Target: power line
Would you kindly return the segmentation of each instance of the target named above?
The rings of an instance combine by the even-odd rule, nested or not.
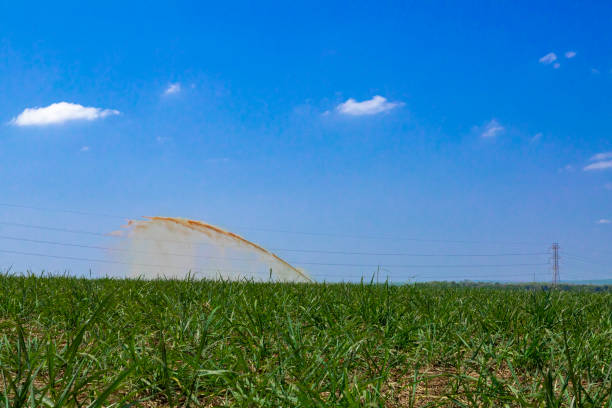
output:
[[[272,250],[279,251],[292,252],[317,253],[347,255],[357,255],[380,256],[402,256],[425,257],[497,257],[520,256],[543,255],[550,254],[547,252],[536,252],[514,253],[472,254],[471,253],[465,254],[458,254],[450,253],[452,254],[436,253],[406,253],[398,252],[394,253],[378,252],[341,251],[322,250],[300,249],[271,248]]]
[[[525,256],[548,255],[548,252],[511,253],[483,254],[443,254],[398,253],[368,252],[340,251],[336,251],[309,249],[303,249],[269,248],[271,250],[275,251],[330,254],[353,255],[386,256],[428,257],[498,257]],[[79,247],[86,248],[111,250],[120,251],[121,249],[106,247],[63,243],[55,241],[48,241],[38,240],[9,236],[0,236],[2,239],[22,241],[37,243],[60,245]],[[184,256],[191,256],[186,254],[163,253],[167,255]],[[188,244],[194,244],[188,241],[168,241],[171,242],[176,242]],[[204,245],[214,245],[206,243],[197,243]],[[88,232],[88,234],[97,234],[92,232]],[[149,240],[160,241],[156,239]],[[72,230],[70,232],[77,232]]]
[[[486,254],[462,253],[425,253],[354,251],[278,248],[269,248],[274,251],[304,253],[315,253],[333,255],[342,255],[391,256],[422,257],[496,257],[529,256],[544,255],[548,252],[517,252]],[[423,242],[466,243],[484,243],[491,244],[495,242],[489,241],[447,240],[438,240],[415,238],[377,237],[373,236],[341,234],[324,232],[310,232],[241,227],[241,229],[296,234],[345,237],[350,238],[367,238],[403,240]],[[547,265],[540,263],[520,263],[504,264],[495,263],[491,264],[433,264],[383,264],[390,268],[491,268],[536,266]],[[3,225],[52,231],[103,237],[122,238],[111,234],[49,226],[45,226],[11,222],[0,222]],[[0,238],[14,240],[51,245],[57,245],[91,249],[115,251],[126,251],[119,248],[30,239],[6,236]],[[125,263],[114,261],[74,257],[64,257],[46,254],[4,250],[0,252],[63,259],[154,267],[167,267],[162,265],[156,265]],[[108,214],[101,214],[83,211],[54,209],[5,203],[0,203],[0,206],[34,209],[44,211],[56,211],[91,216],[100,216],[125,219],[129,219],[130,217]],[[308,262],[291,262],[300,265],[309,265],[339,267],[373,268],[380,265],[376,264],[342,263]],[[188,256],[196,258],[202,258],[247,261],[247,259],[159,252],[155,254],[178,256]],[[157,242],[171,242],[192,245],[214,245],[210,243],[142,238],[141,239]],[[526,241],[513,244],[528,244]],[[146,253],[150,252],[136,250],[135,252]],[[510,242],[496,242],[507,244]]]
[[[495,257],[518,256],[544,255],[548,252],[512,253],[480,254],[445,254],[441,253],[437,254],[400,253],[370,252],[348,251],[338,251],[310,249],[268,248],[274,251],[333,254],[356,255],[385,256],[404,256],[427,257]],[[11,222],[0,221],[0,225],[4,225],[25,228],[36,229],[61,232],[97,236],[109,238],[124,238],[123,236],[113,235],[108,233],[104,233],[81,230],[77,230],[58,227],[53,227]],[[168,242],[191,245],[213,245],[213,244],[202,242],[195,242],[176,240],[163,240],[151,238],[138,238],[144,240],[148,240],[158,242]]]
[[[96,236],[109,237],[116,237],[116,236],[106,233],[93,232],[89,231],[68,229],[64,228],[35,225],[22,223],[8,222],[0,221],[0,225],[12,226],[26,228],[45,230],[51,231],[72,233],[79,234]]]
[[[133,250],[100,246],[77,244],[45,240],[40,240],[7,236],[0,236],[0,239],[4,239],[25,242],[37,243],[87,249],[104,250],[122,252],[132,252],[156,255],[163,255],[187,257],[228,260],[237,261],[256,261],[251,259],[227,257],[223,257],[200,255],[182,254],[163,252],[157,252]],[[538,266],[547,264],[536,263],[534,264],[526,263],[518,264],[488,264],[484,265],[478,264],[452,265],[416,265],[412,264],[406,265],[384,264],[383,266],[390,268],[458,268],[483,267],[501,267],[524,266]],[[376,264],[339,263],[307,262],[293,261],[292,264],[303,265],[331,266],[354,267],[376,267],[380,265]]]
[[[131,252],[155,255],[161,255],[183,257],[230,260],[241,261],[257,261],[252,259],[227,257],[210,256],[191,254],[183,254],[164,252],[158,252],[144,251],[132,249],[115,248],[111,247],[100,246],[79,244],[58,242],[58,241],[39,240],[15,237],[7,236],[0,236],[0,239],[44,244],[89,249],[103,250],[119,252]]]
[[[0,249],[1,253],[50,258],[89,262],[95,263],[114,264],[130,266],[137,266],[155,268],[164,268],[182,270],[189,270],[197,273],[206,272],[213,272],[217,273],[224,272],[251,274],[253,271],[249,271],[230,269],[200,270],[195,270],[187,268],[170,265],[146,264],[136,263],[99,259],[87,258],[83,257],[63,256],[33,252],[17,251]],[[441,277],[433,275],[414,275],[407,278],[429,278],[452,279],[457,279],[462,278],[467,280],[467,277],[463,276],[451,277]],[[526,273],[515,274],[505,275],[506,276],[524,276]],[[366,278],[368,276],[363,274],[360,277]],[[483,278],[490,277],[489,275],[481,277]],[[346,275],[342,275],[342,277],[347,277]],[[328,273],[326,276],[330,276]]]
[[[398,265],[386,264],[357,264],[335,263],[304,262],[303,262],[296,264],[301,265],[335,266],[352,267],[370,267],[374,268],[378,266],[383,266],[389,268],[470,268],[491,267],[489,268],[498,267],[511,267],[534,266],[540,266],[549,265],[545,263],[499,264],[463,264],[459,265],[437,264],[403,264]]]
[[[369,272],[354,273],[330,272],[320,272],[322,271],[308,272],[314,276],[322,276],[345,277],[352,277],[371,276],[376,275],[376,269],[370,269]],[[390,270],[380,274],[381,276],[398,277],[436,277],[440,276],[439,274],[425,273],[426,274],[394,270]],[[527,270],[523,272],[512,272],[508,274],[504,273],[502,277],[509,276],[522,276],[533,275],[532,271]],[[485,277],[494,275],[489,271],[476,271],[468,275],[474,277]],[[547,272],[541,271],[535,274],[539,276],[548,276]],[[466,274],[456,275],[445,275],[443,276],[460,277],[466,277]]]
[[[308,249],[270,248],[274,251],[339,255],[395,256],[432,257],[494,257],[531,256],[549,254],[549,252],[517,252],[486,254],[428,253],[349,251]],[[515,263],[513,264],[499,264],[423,265],[419,264],[383,265],[392,268],[485,268],[508,267],[539,266],[547,264],[529,263]],[[68,257],[37,253],[2,250],[0,252],[52,258],[104,263],[120,264],[161,268],[178,268],[173,266],[138,264],[106,260],[75,257]],[[122,238],[111,234],[82,230],[8,222],[0,222],[3,225],[88,235],[101,237]],[[115,251],[122,251],[121,249],[108,247],[67,243],[54,241],[34,240],[16,237],[0,236],[0,238],[46,244]],[[96,216],[105,216],[125,219],[130,218],[116,215],[102,214],[71,210],[54,210],[37,207],[0,203],[0,206],[7,206],[43,210],[69,212],[81,215]],[[373,264],[341,263],[307,262],[293,262],[298,264],[305,265],[371,268],[378,266]],[[252,229],[276,232],[355,237],[364,237],[342,234],[315,233],[292,231],[257,229]],[[413,238],[400,238],[404,240],[411,240],[427,242],[442,242],[475,243],[481,242],[492,243],[488,241],[428,240]],[[158,242],[172,242],[193,245],[214,245],[203,242],[195,243],[187,241],[179,241],[151,239],[144,238],[143,239]],[[606,267],[608,265],[601,264],[580,256],[568,254],[569,260],[581,261]],[[248,259],[192,255],[197,258],[202,258],[232,260],[246,260]],[[179,256],[192,256],[187,254],[163,253],[156,254]],[[561,258],[557,258],[556,266],[557,276],[556,282],[560,281],[557,273]],[[523,273],[505,276],[525,276]],[[427,275],[414,275],[418,278],[425,278]],[[242,273],[250,273],[246,271],[234,271]],[[135,251],[143,253],[149,253],[146,251]],[[327,272],[326,277],[332,275]],[[346,278],[346,273],[341,275]],[[443,277],[448,280],[451,277]],[[433,274],[428,277],[435,277]]]
[[[238,270],[232,269],[196,269],[170,265],[146,264],[117,261],[79,257],[63,256],[30,252],[7,250],[0,249],[0,253],[6,253],[20,255],[31,256],[78,261],[109,264],[146,267],[155,268],[164,268],[173,269],[197,273],[217,273],[226,272],[252,275],[253,271]],[[267,270],[264,272],[267,274]]]
[[[300,231],[282,230],[258,228],[244,227],[236,226],[237,229],[268,232],[290,234],[318,236],[323,236],[343,238],[365,239],[380,240],[405,241],[421,242],[440,243],[469,244],[496,244],[519,245],[539,245],[542,243],[529,242],[489,241],[467,240],[455,240],[433,239],[428,239],[409,237],[400,237],[369,235],[354,235],[338,233],[322,232],[310,232]]]
[[[529,272],[506,274],[496,279],[491,274],[481,275],[424,275],[420,274],[410,275],[400,275],[396,273],[391,273],[384,275],[393,280],[418,279],[459,279],[463,280],[478,279],[500,280],[501,278],[510,277],[530,277],[533,275]],[[373,273],[356,275],[334,274],[312,273],[310,275],[319,278],[317,279],[330,278],[361,279],[370,280],[376,273],[374,270]],[[543,280],[548,276],[545,272],[542,272],[537,275]]]
[[[128,217],[117,215],[107,214],[76,210],[66,209],[56,209],[43,207],[24,205],[18,204],[4,203],[0,203],[0,206],[6,207],[17,208],[29,209],[41,211],[70,213],[73,214],[90,216],[103,217],[122,219],[131,219]]]
[[[408,237],[377,236],[373,235],[355,235],[340,233],[316,231],[301,231],[252,227],[244,226],[233,226],[234,229],[268,232],[288,234],[337,237],[343,238],[372,239],[402,241],[428,242],[447,243],[476,244],[497,244],[524,245],[543,244],[540,242],[521,242],[499,241],[460,240],[428,239]],[[19,204],[5,203],[0,203],[0,206],[18,208],[31,209],[40,211],[61,212],[82,215],[106,217],[128,220],[137,218],[139,217],[124,216],[69,209],[57,209]]]
[[[564,257],[568,259],[569,260],[573,260],[585,263],[588,263],[604,267],[609,267],[609,265],[597,262],[581,256],[578,256],[571,254],[564,253]]]
[[[170,265],[146,264],[117,261],[100,259],[96,259],[80,257],[64,256],[31,252],[16,251],[10,250],[6,250],[0,249],[0,252],[4,253],[20,255],[41,257],[59,259],[90,262],[97,263],[116,264],[132,266],[137,266],[157,268],[164,268],[184,270],[189,269],[187,268]],[[247,273],[247,271],[225,270],[231,272],[240,272]]]

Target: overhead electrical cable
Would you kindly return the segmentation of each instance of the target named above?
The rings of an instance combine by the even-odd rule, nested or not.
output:
[[[545,245],[540,242],[527,242],[523,241],[519,242],[505,241],[477,240],[461,240],[439,239],[432,239],[409,237],[378,236],[374,235],[360,234],[357,235],[333,232],[315,231],[300,231],[281,229],[262,228],[246,226],[232,226],[232,229],[246,230],[268,232],[289,234],[336,237],[343,238],[366,239],[372,239],[402,241],[429,242],[446,243],[471,244],[495,244],[518,245]],[[128,220],[133,219],[138,217],[124,216],[69,209],[57,209],[19,204],[7,203],[0,203],[0,206],[15,208],[21,208],[41,211],[60,212],[82,215],[106,217]]]
[[[149,254],[155,254],[171,256],[200,258],[239,261],[255,261],[252,259],[188,254],[183,254],[167,252],[153,252],[103,246],[78,244],[47,240],[41,240],[9,236],[0,235],[0,239],[41,244],[91,249],[120,252],[135,252]],[[499,267],[522,266],[531,266],[546,265],[546,263],[526,263],[504,264],[490,264],[482,265],[476,264],[454,265],[431,265],[425,264],[421,265],[387,264],[383,265],[388,268],[445,267]],[[333,263],[316,262],[300,261],[295,261],[291,263],[302,265],[332,266],[353,267],[376,267],[382,264]],[[535,254],[540,255],[540,253]]]
[[[270,250],[277,251],[313,253],[348,255],[392,256],[436,257],[497,257],[520,256],[545,255],[549,252],[514,252],[510,253],[476,254],[472,253],[464,254],[424,253],[380,252],[338,251],[311,249],[269,248]],[[58,227],[43,226],[30,224],[0,221],[0,225],[19,227],[24,228],[45,230],[59,232],[89,235],[110,238],[124,238],[127,236],[81,230],[77,230]],[[138,238],[144,240],[148,240],[158,242],[168,242],[189,245],[215,245],[204,242],[196,242],[188,241],[147,238]]]

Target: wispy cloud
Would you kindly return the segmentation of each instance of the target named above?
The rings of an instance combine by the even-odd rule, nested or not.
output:
[[[569,59],[573,58],[578,54],[574,51],[568,51],[565,54],[564,53],[565,57]]]
[[[536,143],[540,141],[543,136],[542,132],[539,132],[535,134],[530,140],[531,143]]]
[[[336,109],[340,113],[346,115],[356,116],[373,115],[392,110],[393,109],[405,105],[401,102],[389,102],[386,98],[376,94],[372,99],[359,102],[352,98],[350,98],[345,102],[338,105]]]
[[[91,121],[113,115],[117,115],[121,112],[113,109],[105,109],[93,107],[86,107],[79,104],[64,102],[58,102],[45,107],[26,108],[23,112],[16,117],[12,119],[10,123],[17,126],[40,126],[60,124],[70,121],[83,120]]]
[[[81,146],[80,152],[86,152],[90,151],[90,147],[88,146],[83,146],[82,148]]]
[[[612,160],[607,160],[605,161],[599,161],[588,165],[583,168],[584,171],[603,170],[608,169],[612,169]]]
[[[171,83],[166,89],[164,92],[164,95],[169,95],[179,93],[181,90],[181,84],[179,83]]]
[[[539,59],[539,62],[543,64],[550,64],[557,60],[557,55],[553,52],[551,52],[547,54]]]
[[[599,224],[608,224],[612,223],[612,221],[609,219],[601,219],[596,222]]]
[[[482,126],[477,129],[481,137],[488,139],[496,137],[505,131],[505,129],[496,119],[492,119],[486,123]]]
[[[554,69],[556,69],[560,68],[560,63],[554,63],[553,66]]]
[[[607,152],[602,152],[594,155],[588,160],[592,162],[583,168],[584,171],[603,170],[612,168],[612,151]]]
[[[608,152],[604,152],[596,154],[590,158],[590,161],[598,161],[612,159],[612,151]]]

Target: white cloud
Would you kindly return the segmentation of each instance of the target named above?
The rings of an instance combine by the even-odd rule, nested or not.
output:
[[[607,152],[603,152],[593,155],[589,160],[594,163],[589,164],[583,168],[584,171],[599,170],[603,170],[612,168],[612,150]]]
[[[45,107],[26,108],[21,114],[11,120],[11,124],[18,126],[41,126],[57,124],[61,124],[69,121],[80,120],[86,120],[91,121],[113,115],[117,115],[121,112],[111,109],[104,109],[93,107],[85,107],[79,104],[64,102],[58,102]]]
[[[164,92],[165,95],[175,94],[180,92],[181,90],[181,84],[179,83],[173,83],[168,86],[168,87]]]
[[[557,60],[557,56],[555,53],[551,52],[552,53],[549,53],[539,59],[539,62],[543,64],[550,64]]]
[[[588,159],[593,163],[586,165],[583,169],[584,171],[603,170],[612,168],[612,151],[607,151],[609,152],[605,152],[597,153]],[[612,190],[612,183],[608,183],[610,184],[606,184],[606,188],[610,187]]]
[[[386,98],[378,95],[375,95],[372,99],[359,102],[352,98],[350,98],[345,102],[338,105],[336,109],[339,113],[354,116],[373,115],[387,111],[389,111],[404,104],[400,102],[388,102]]]
[[[536,143],[540,141],[543,135],[542,132],[538,132],[531,138],[530,142],[532,143]]]
[[[491,119],[491,120],[481,127],[479,129],[481,138],[494,138],[503,132],[504,132],[505,128],[495,119]]]
[[[612,159],[612,151],[608,152],[604,152],[596,154],[589,159],[592,161],[600,161],[605,160]]]
[[[583,168],[584,171],[601,170],[608,169],[612,169],[612,160],[608,160],[606,161],[599,161],[588,165]]]
[[[79,150],[82,152],[88,152],[90,149],[90,147],[88,146],[84,146]]]
[[[599,224],[610,224],[612,221],[609,219],[601,219],[596,222]]]
[[[575,57],[576,56],[576,52],[574,51],[568,51],[564,54],[566,58],[570,59]]]

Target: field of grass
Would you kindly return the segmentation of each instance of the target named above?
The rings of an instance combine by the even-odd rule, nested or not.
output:
[[[427,284],[399,286],[360,284],[300,284],[173,281],[91,280],[62,277],[24,277],[0,275],[0,407],[49,406],[213,406],[318,407],[337,406],[405,407],[444,406],[473,407],[612,407],[612,292],[580,290],[531,290],[514,287],[471,287],[455,285]]]

